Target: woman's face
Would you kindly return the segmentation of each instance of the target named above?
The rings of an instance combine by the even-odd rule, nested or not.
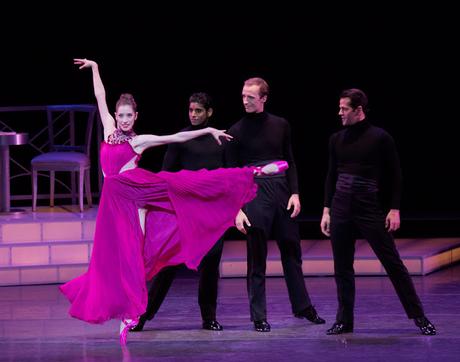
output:
[[[133,127],[138,115],[138,113],[134,111],[134,110],[131,105],[120,105],[117,110],[115,114],[115,116],[117,123],[117,128],[118,128],[125,132],[130,131]]]

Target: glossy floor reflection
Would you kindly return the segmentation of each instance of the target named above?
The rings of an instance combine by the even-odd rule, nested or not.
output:
[[[190,274],[184,274],[176,280],[157,317],[145,325],[144,333],[130,333],[127,348],[120,348],[117,333],[119,322],[113,321],[96,327],[71,318],[67,314],[68,304],[55,285],[43,285],[0,288],[0,361],[223,361],[362,361],[457,361],[460,354],[460,264],[423,277],[412,277],[423,302],[428,316],[438,329],[438,335],[431,337],[421,335],[417,327],[407,319],[387,277],[358,277],[355,333],[339,336],[326,336],[325,331],[334,321],[336,302],[334,280],[330,277],[308,277],[306,282],[313,301],[321,316],[327,320],[326,325],[316,325],[294,318],[291,313],[283,278],[269,278],[267,283],[268,319],[272,326],[270,334],[253,332],[249,319],[245,279],[222,279],[220,283],[218,319],[225,328],[221,333],[202,330],[197,301],[197,278]]]

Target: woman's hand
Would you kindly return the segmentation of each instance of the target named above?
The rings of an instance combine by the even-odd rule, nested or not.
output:
[[[91,68],[98,65],[97,64],[95,61],[94,61],[86,59],[80,59],[76,58],[75,60],[74,58],[74,64],[79,65],[79,69],[87,68]]]
[[[229,141],[233,138],[232,136],[224,132],[227,130],[218,130],[214,128],[210,127],[208,127],[208,130],[210,134],[214,137],[219,145],[223,144],[222,143],[220,139],[220,137],[222,137]]]

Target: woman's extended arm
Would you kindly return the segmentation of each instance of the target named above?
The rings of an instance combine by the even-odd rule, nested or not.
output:
[[[175,134],[162,136],[152,135],[140,135],[133,138],[130,142],[133,148],[136,153],[140,154],[147,148],[163,145],[171,143],[181,143],[207,134],[211,134],[215,138],[217,143],[220,145],[221,143],[220,136],[228,140],[232,140],[232,136],[226,133],[225,134],[225,130],[218,130],[212,127],[209,127],[199,130],[179,132]]]
[[[110,113],[107,106],[105,89],[100,76],[98,68],[98,64],[94,61],[86,59],[74,59],[74,64],[79,65],[79,69],[88,68],[92,69],[94,92],[97,101],[99,112],[103,126],[104,130],[104,139],[107,140],[108,136],[114,132],[116,128],[115,121],[113,117]]]

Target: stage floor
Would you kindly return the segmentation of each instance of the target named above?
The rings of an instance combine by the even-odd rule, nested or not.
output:
[[[218,303],[218,319],[225,328],[221,333],[202,330],[197,301],[197,278],[193,275],[183,275],[175,281],[158,315],[146,324],[144,332],[130,333],[127,348],[122,349],[118,342],[119,321],[111,321],[103,325],[90,325],[67,316],[68,302],[58,291],[58,285],[13,286],[0,288],[0,361],[240,361],[389,361],[457,361],[460,354],[460,266],[458,264],[429,275],[412,277],[424,304],[427,315],[439,330],[437,336],[423,336],[405,314],[387,277],[379,276],[357,276],[357,296],[354,333],[337,336],[326,336],[325,331],[334,321],[336,305],[335,285],[332,277],[307,277],[305,280],[313,302],[321,316],[327,320],[326,325],[313,325],[307,321],[292,317],[284,280],[277,277],[267,279],[268,320],[272,326],[272,333],[260,333],[253,331],[249,316],[245,282],[243,278],[221,279]]]

